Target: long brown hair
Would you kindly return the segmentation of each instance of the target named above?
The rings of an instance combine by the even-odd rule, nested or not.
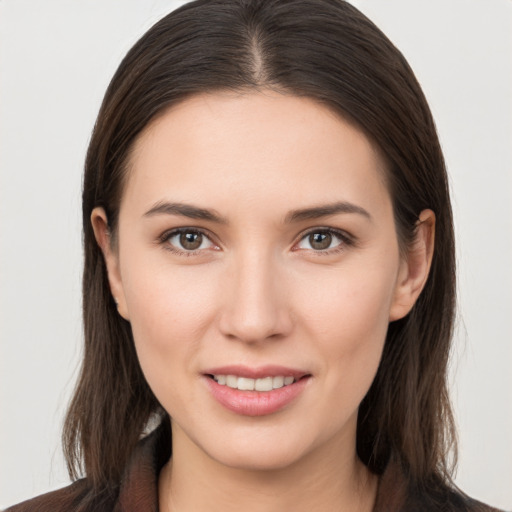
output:
[[[454,317],[455,291],[455,271],[452,217],[445,166],[433,119],[419,84],[403,56],[372,22],[343,0],[199,0],[180,7],[153,26],[126,55],[109,85],[95,126],[86,159],[83,192],[83,223],[85,262],[83,278],[83,305],[85,348],[80,378],[65,423],[63,439],[70,475],[76,478],[83,468],[95,492],[115,490],[134,447],[154,414],[166,417],[143,376],[136,355],[130,325],[118,315],[110,293],[104,261],[93,235],[90,218],[93,207],[104,206],[114,238],[128,161],[135,139],[153,118],[190,95],[215,90],[253,90],[269,88],[317,100],[356,124],[378,147],[387,164],[386,176],[394,207],[396,228],[402,248],[412,240],[419,213],[427,207],[436,213],[436,242],[430,276],[416,304],[404,319],[390,323],[379,371],[359,410],[357,444],[359,457],[374,473],[381,473],[391,457],[403,468],[411,486],[436,492],[451,486],[448,452],[455,444],[453,423],[447,389],[447,367]]]

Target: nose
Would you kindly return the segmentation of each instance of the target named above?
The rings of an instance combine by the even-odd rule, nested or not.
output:
[[[278,262],[274,261],[272,257],[259,254],[255,252],[249,252],[232,267],[226,280],[226,285],[222,310],[220,317],[220,329],[224,336],[251,344],[258,343],[266,340],[283,338],[290,334],[292,327],[292,322],[288,291],[284,281],[283,271]]]

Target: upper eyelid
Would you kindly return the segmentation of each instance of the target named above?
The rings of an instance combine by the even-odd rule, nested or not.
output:
[[[292,247],[296,246],[299,242],[309,235],[316,232],[326,232],[331,233],[340,238],[344,243],[355,244],[355,239],[351,234],[344,230],[327,226],[314,226],[301,231],[293,240]],[[216,236],[208,230],[199,227],[191,226],[181,226],[166,230],[157,238],[158,242],[164,242],[177,234],[185,232],[194,232],[199,233],[207,237],[211,243],[219,247],[222,247]]]
[[[201,228],[181,226],[169,229],[163,232],[156,240],[156,244],[163,247],[166,250],[180,256],[194,256],[204,254],[205,251],[213,249],[217,250],[221,249],[220,245],[210,233],[210,232]],[[207,248],[201,248],[190,250],[185,249],[170,243],[170,239],[180,234],[181,233],[198,233],[206,237],[210,241],[211,246]]]
[[[348,241],[353,241],[354,237],[349,233],[344,230],[326,226],[316,226],[318,227],[309,228],[303,231],[296,237],[296,241],[295,243],[301,240],[305,237],[313,233],[322,232],[326,232],[331,233],[338,236],[342,239]]]
[[[211,232],[202,228],[184,226],[186,227],[181,227],[173,228],[166,230],[158,237],[158,240],[163,241],[167,240],[174,235],[186,232],[192,232],[199,233],[205,236],[213,243],[217,244],[215,238]]]
[[[323,226],[325,227],[316,227],[310,228],[302,232],[296,239],[291,248],[291,252],[300,252],[304,251],[318,256],[329,256],[351,248],[357,247],[357,241],[354,236],[348,233],[344,230]],[[321,232],[332,234],[340,240],[340,243],[330,248],[319,250],[297,247],[307,236],[313,233],[318,233]]]

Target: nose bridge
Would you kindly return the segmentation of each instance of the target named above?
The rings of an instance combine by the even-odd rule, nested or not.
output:
[[[280,270],[280,262],[268,251],[247,248],[243,253],[234,258],[227,284],[226,297],[221,320],[221,329],[225,335],[247,342],[256,342],[285,335],[289,332],[291,325],[288,304],[284,301],[285,294],[283,288],[283,276]]]

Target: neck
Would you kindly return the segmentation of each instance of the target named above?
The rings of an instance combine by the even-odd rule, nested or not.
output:
[[[377,479],[360,461],[355,452],[355,439],[352,450],[339,451],[331,444],[312,453],[290,466],[284,468],[268,470],[256,470],[228,467],[209,457],[181,432],[176,436],[173,428],[173,457],[160,473],[159,488],[160,511],[165,512],[180,512],[193,510],[215,512],[243,511],[248,512],[267,512],[290,510],[295,512],[326,511],[347,511],[372,512],[377,488]]]

